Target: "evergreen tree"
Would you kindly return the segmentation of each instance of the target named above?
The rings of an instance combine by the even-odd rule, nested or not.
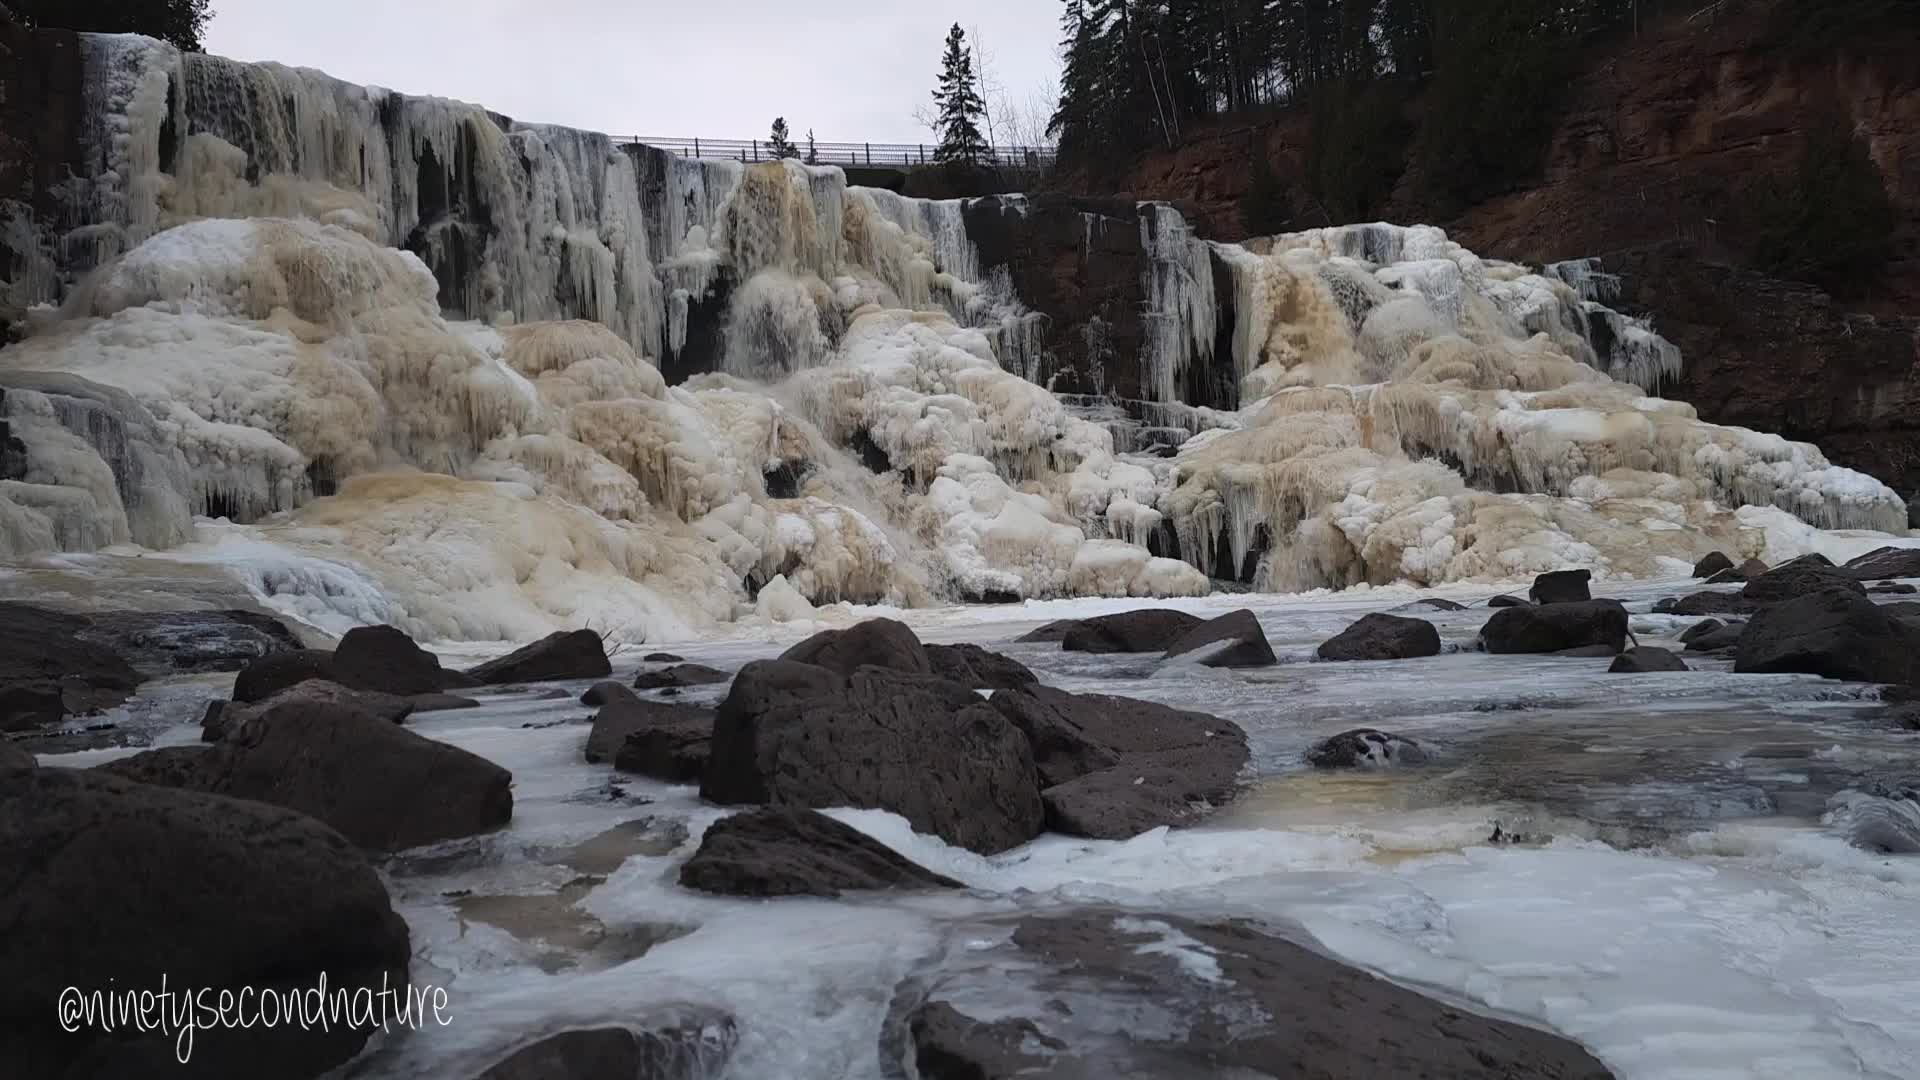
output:
[[[203,52],[201,36],[211,15],[210,0],[4,0],[4,5],[29,27],[56,28],[99,33],[137,33],[161,39],[185,51]]]
[[[771,156],[777,159],[788,158],[798,158],[800,154],[796,146],[790,141],[788,125],[784,117],[776,117],[772,124],[768,143]]]
[[[971,54],[966,46],[963,29],[957,23],[952,26],[947,39],[939,85],[932,95],[938,110],[936,124],[940,139],[935,156],[935,161],[946,164],[978,165],[990,155],[979,128],[979,121],[986,109],[977,89]]]

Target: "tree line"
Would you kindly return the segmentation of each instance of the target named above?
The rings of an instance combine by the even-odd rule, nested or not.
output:
[[[1209,118],[1265,105],[1315,105],[1329,113],[1326,124],[1362,127],[1373,142],[1414,137],[1383,112],[1419,86],[1430,90],[1427,124],[1465,157],[1448,174],[1432,178],[1443,193],[1465,198],[1502,179],[1572,77],[1571,59],[1580,44],[1595,35],[1627,28],[1683,4],[1677,0],[1066,0],[1062,21],[1064,62],[1060,99],[1050,127],[1065,162],[1096,168],[1115,164],[1149,147],[1176,145],[1186,131]],[[1344,162],[1337,172],[1367,167]]]

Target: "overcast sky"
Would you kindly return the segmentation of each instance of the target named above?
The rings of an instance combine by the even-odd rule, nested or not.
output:
[[[992,63],[989,73],[1020,104],[1057,78],[1058,0],[837,0],[809,3],[786,0],[325,0],[217,0],[204,42],[210,52],[245,60],[268,60],[321,69],[348,81],[478,103],[523,121],[553,123],[629,136],[764,138],[773,116],[785,115],[798,141],[811,126],[820,141],[923,141],[928,135],[913,115],[935,86],[946,29],[955,21],[978,30]]]

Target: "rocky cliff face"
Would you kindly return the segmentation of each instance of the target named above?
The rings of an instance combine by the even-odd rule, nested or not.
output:
[[[1451,214],[1422,196],[1421,161],[1411,160],[1383,216],[1393,220],[1433,222],[1482,255],[1540,264],[1603,254],[1607,268],[1624,276],[1621,309],[1645,316],[1685,354],[1686,374],[1662,392],[1693,402],[1705,419],[1771,430],[1820,444],[1839,462],[1871,473],[1906,492],[1920,486],[1920,317],[1920,150],[1920,72],[1911,51],[1873,42],[1815,53],[1791,51],[1768,32],[1767,4],[1666,23],[1590,56],[1569,91],[1566,108],[1537,181]],[[1741,197],[1755,177],[1791,170],[1811,135],[1834,123],[1849,124],[1878,168],[1899,220],[1895,256],[1882,279],[1863,295],[1839,301],[1810,284],[1781,280],[1742,266]],[[1068,177],[1067,186],[1128,198],[1172,200],[1208,238],[1236,241],[1248,233],[1242,215],[1254,153],[1264,153],[1282,182],[1305,193],[1311,122],[1298,110],[1201,129],[1178,148],[1139,161],[1118,181]],[[1304,196],[1297,228],[1334,223]]]

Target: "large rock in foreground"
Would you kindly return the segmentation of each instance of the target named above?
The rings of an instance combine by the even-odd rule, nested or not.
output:
[[[905,817],[915,829],[982,853],[1003,851],[1032,839],[1041,829],[1043,815],[1030,745],[1022,734],[970,688],[932,676],[867,667],[845,677],[811,664],[775,660],[750,663],[739,672],[718,712],[701,795],[720,804],[759,803],[815,808],[850,807],[887,809]]]
[[[645,1028],[609,1027],[563,1031],[531,1042],[478,1074],[473,1080],[701,1080],[721,1074],[738,1038],[733,1018],[716,1011],[689,1009],[669,1022]]]
[[[1624,646],[1629,622],[1625,607],[1615,600],[1593,600],[1500,609],[1483,628],[1481,635],[1489,652],[1499,654],[1548,653],[1603,645],[1618,654]]]
[[[324,973],[329,991],[406,985],[410,949],[407,925],[394,911],[378,875],[343,837],[307,816],[253,802],[138,785],[94,771],[42,769],[8,776],[0,794],[0,951],[0,1076],[27,1078],[140,1077],[315,1077],[355,1056],[370,1034],[367,1029],[302,1030],[298,1025],[196,1032],[189,1068],[176,1063],[173,1036],[60,1031],[53,1006],[65,986],[108,991],[171,988],[315,989]]]
[[[592,630],[583,629],[569,632],[557,632],[508,654],[472,668],[465,674],[481,685],[500,685],[534,682],[602,678],[611,673],[611,666],[601,637]]]
[[[488,831],[506,823],[512,814],[511,773],[497,765],[461,749],[431,740],[346,705],[289,695],[228,732],[225,740],[205,750],[171,748],[149,751],[102,767],[102,771],[202,792],[251,799],[305,813],[329,825],[363,848],[392,851]]]
[[[1801,672],[1842,680],[1888,683],[1911,683],[1920,673],[1920,627],[1894,617],[1857,592],[1842,587],[1813,592],[1767,608],[1754,616],[1740,635],[1735,671],[1743,673]]]
[[[22,604],[0,603],[0,731],[22,730],[117,706],[129,698],[142,681],[141,675],[115,652],[78,636],[88,626],[84,619]]]
[[[1449,1080],[1608,1080],[1610,1072],[1576,1043],[1535,1028],[1465,1012],[1238,921],[1203,921],[1117,909],[1094,909],[1059,915],[1036,915],[959,931],[982,944],[954,952],[942,970],[897,992],[883,1038],[883,1056],[914,1061],[923,1080],[1127,1077],[1445,1078]],[[1048,1001],[1099,1001],[1099,1009],[1047,1008]],[[1151,1016],[1152,1028],[1112,1018]],[[980,1013],[982,1002],[995,1002],[992,1013]]]
[[[1235,724],[1207,714],[1180,710],[1156,703],[1103,695],[1077,695],[1039,685],[995,693],[991,703],[1026,735],[1032,747],[1051,830],[1102,839],[1123,839],[1160,826],[1188,824],[1234,796],[1248,754],[1245,733]]]
[[[1222,668],[1242,668],[1272,665],[1278,661],[1253,611],[1241,609],[1195,626],[1175,640],[1167,649],[1166,659],[1171,660],[1188,654],[1205,653],[1204,658],[1197,661],[1204,666]]]
[[[1321,660],[1333,661],[1393,660],[1434,656],[1439,653],[1441,644],[1437,628],[1427,620],[1376,613],[1370,613],[1318,647],[1317,654]]]
[[[766,808],[728,816],[708,828],[696,853],[679,869],[680,885],[711,893],[744,896],[812,895],[832,897],[849,890],[958,888],[960,883],[919,866],[861,832],[811,809]]]

